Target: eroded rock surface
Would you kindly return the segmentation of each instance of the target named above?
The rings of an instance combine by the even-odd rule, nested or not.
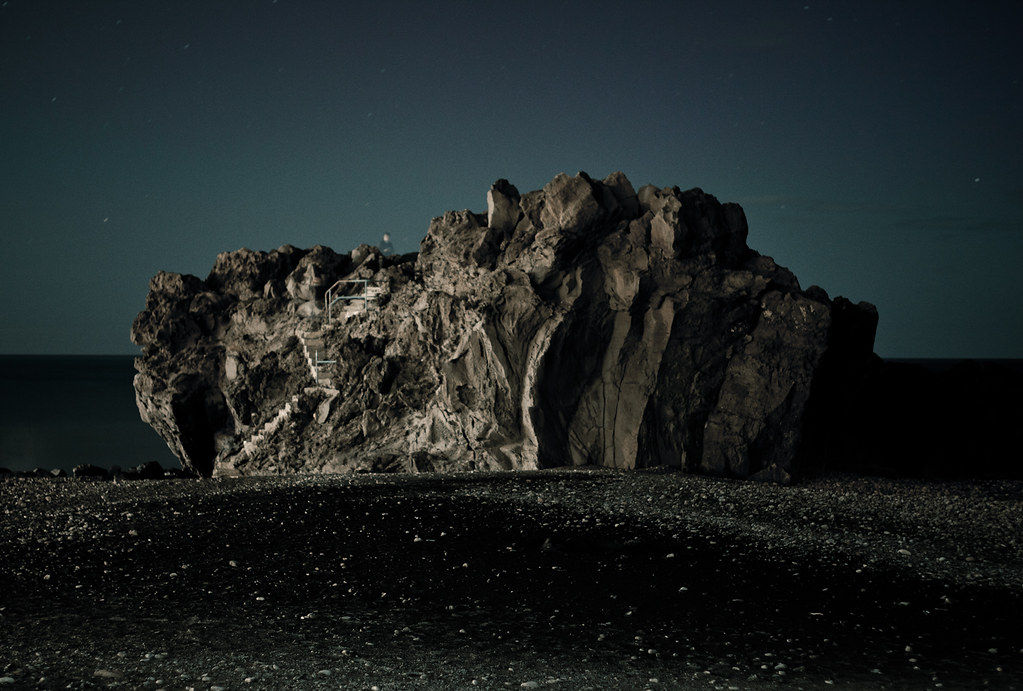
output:
[[[638,193],[621,172],[599,181],[582,174],[557,176],[541,190],[523,194],[501,179],[486,194],[487,213],[451,212],[433,220],[417,254],[386,258],[368,245],[342,256],[324,247],[222,253],[208,279],[161,273],[152,280],[146,308],[135,321],[132,340],[143,348],[134,385],[141,414],[164,438],[186,466],[202,474],[262,474],[372,470],[524,469],[585,464],[622,468],[668,465],[696,472],[787,481],[811,455],[801,442],[808,407],[834,399],[833,388],[870,358],[878,315],[872,305],[831,299],[817,286],[803,291],[792,273],[748,248],[744,211],[696,189],[642,187]],[[340,279],[368,279],[379,294],[371,302],[349,301],[332,306],[332,319],[324,319],[323,291]],[[324,348],[320,385],[313,380],[304,341]],[[825,378],[818,376],[826,353]]]

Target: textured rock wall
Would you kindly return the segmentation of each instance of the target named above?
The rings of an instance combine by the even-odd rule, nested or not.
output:
[[[222,253],[208,279],[162,273],[152,280],[146,308],[133,324],[133,340],[143,348],[135,384],[140,411],[188,467],[202,474],[236,474],[544,467],[587,464],[624,468],[667,464],[695,472],[786,481],[814,456],[802,439],[808,408],[830,405],[848,375],[870,359],[877,316],[873,306],[831,299],[818,287],[802,291],[792,273],[746,247],[747,222],[741,208],[694,189],[642,187],[637,193],[621,172],[599,181],[582,174],[557,176],[541,190],[524,194],[502,179],[487,194],[487,213],[451,212],[433,220],[417,254],[385,258],[368,245],[341,256],[324,247]],[[323,318],[322,292],[339,278],[369,278],[385,288],[372,310],[354,304],[327,323]],[[297,333],[320,333],[330,364],[330,386],[314,386]]]

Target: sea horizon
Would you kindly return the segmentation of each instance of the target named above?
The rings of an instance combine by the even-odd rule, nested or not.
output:
[[[135,401],[133,385],[135,355],[12,355],[0,355],[0,466],[13,471],[31,470],[37,468],[70,470],[79,465],[90,464],[106,469],[116,465],[126,469],[155,459],[164,467],[180,467],[179,461],[155,431],[142,421]]]

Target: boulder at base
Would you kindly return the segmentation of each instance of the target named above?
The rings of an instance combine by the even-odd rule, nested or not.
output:
[[[814,457],[802,444],[806,412],[870,361],[878,316],[873,306],[830,297],[817,286],[803,291],[793,273],[748,248],[744,210],[696,189],[643,187],[637,192],[622,172],[597,180],[560,174],[542,189],[524,194],[502,179],[480,198],[488,212],[451,211],[433,220],[417,254],[387,257],[368,245],[342,255],[324,247],[221,253],[208,279],[162,272],[152,279],[146,307],[133,324],[132,340],[143,349],[134,386],[141,415],[165,439],[187,470],[205,475],[544,468],[571,464],[629,468],[672,466],[691,472],[787,481]],[[324,291],[340,279],[366,279],[340,286],[341,293],[372,289],[372,300],[344,300],[325,310]],[[310,359],[325,361],[312,375]]]

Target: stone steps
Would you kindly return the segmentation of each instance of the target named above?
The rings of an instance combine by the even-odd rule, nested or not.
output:
[[[283,406],[278,412],[261,427],[260,430],[243,443],[242,447],[242,451],[246,456],[251,457],[260,447],[265,439],[271,436],[277,432],[291,415],[301,396],[297,394],[291,397],[290,401]]]
[[[310,371],[310,375],[317,386],[329,388],[334,387],[329,373],[332,363],[321,362],[326,359],[326,345],[323,339],[323,328],[309,330],[297,330],[296,334],[303,348],[303,353]]]
[[[324,332],[333,329],[333,324],[321,322],[320,326],[315,328],[298,328],[295,333],[301,344],[306,361],[315,386],[305,390],[308,392],[321,389],[334,390],[331,374],[334,363],[327,362]],[[265,440],[278,432],[291,416],[299,401],[300,396],[296,393],[275,415],[265,422],[259,430],[243,443],[242,452],[249,458],[261,447]],[[367,286],[362,299],[348,300],[338,312],[348,315],[368,311],[370,304],[375,304],[377,297],[387,292],[387,287],[378,285]]]

